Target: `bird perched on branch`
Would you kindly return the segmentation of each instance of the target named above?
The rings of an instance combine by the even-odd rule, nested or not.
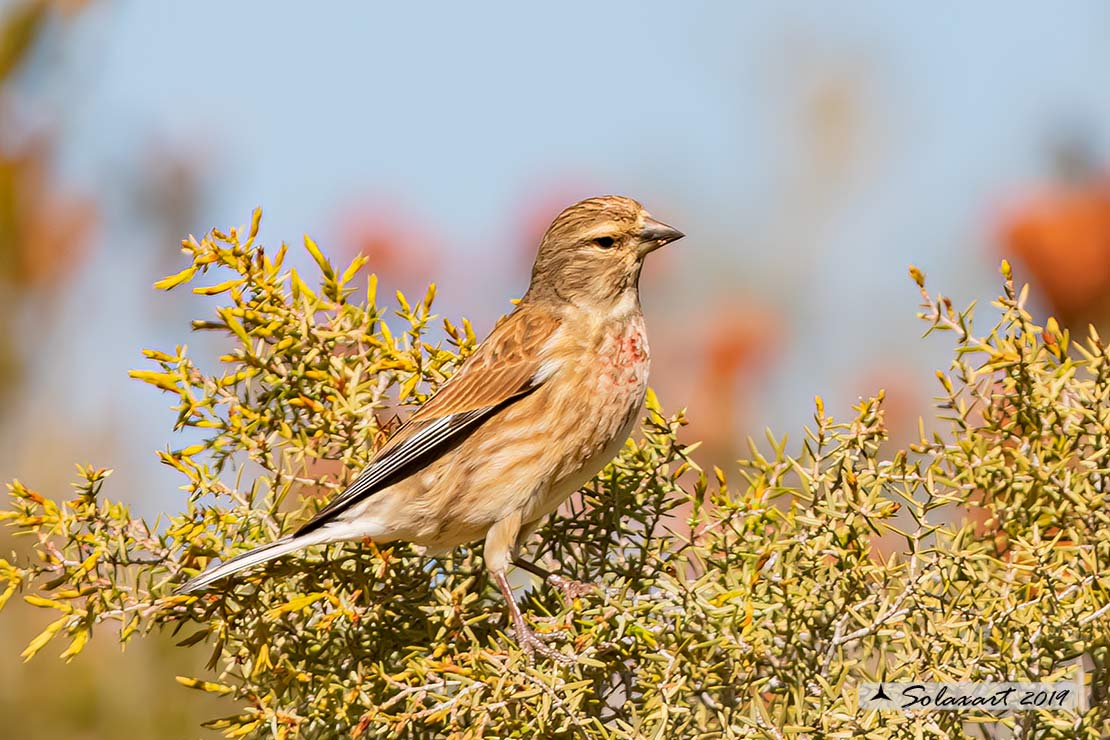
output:
[[[555,218],[542,239],[527,293],[508,317],[497,325],[445,384],[397,430],[350,486],[296,532],[222,563],[182,585],[180,592],[193,592],[231,574],[310,545],[368,538],[378,542],[406,540],[433,554],[484,538],[484,561],[507,602],[517,640],[526,652],[560,657],[530,630],[515,602],[505,573],[512,564],[546,578],[550,584],[572,594],[581,584],[547,572],[518,555],[522,544],[546,516],[589,480],[619,451],[639,416],[647,387],[649,351],[637,286],[645,256],[684,234],[652,217],[634,200],[617,196],[590,198],[567,208]]]

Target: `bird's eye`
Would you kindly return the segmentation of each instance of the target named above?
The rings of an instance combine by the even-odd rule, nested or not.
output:
[[[615,239],[610,236],[597,237],[599,238],[594,239],[594,243],[599,247],[604,249],[608,249],[613,247],[615,243]]]

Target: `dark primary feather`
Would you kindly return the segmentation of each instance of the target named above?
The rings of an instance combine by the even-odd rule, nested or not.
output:
[[[441,418],[430,424],[425,425],[402,444],[392,449],[390,454],[369,464],[349,487],[296,532],[297,536],[308,533],[327,523],[356,503],[406,477],[424,466],[428,460],[437,457],[479,423],[483,419],[501,407],[489,407]]]
[[[536,389],[544,379],[536,377],[542,365],[541,348],[559,326],[557,320],[547,311],[522,304],[493,330],[459,369],[388,441],[349,487],[296,532],[295,536],[306,534],[324,525],[357,503],[419,470],[454,446],[489,417]]]

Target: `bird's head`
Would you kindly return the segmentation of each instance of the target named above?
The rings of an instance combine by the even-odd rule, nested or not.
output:
[[[635,293],[644,258],[651,252],[682,237],[682,232],[651,217],[637,201],[621,196],[604,196],[584,200],[569,207],[558,215],[545,233],[534,265],[527,298],[534,300],[558,300],[600,308],[610,306]]]

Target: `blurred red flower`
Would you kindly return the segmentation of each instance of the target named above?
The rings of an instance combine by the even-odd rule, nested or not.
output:
[[[388,296],[396,289],[402,290],[408,296],[422,297],[429,283],[434,282],[439,272],[442,254],[439,240],[421,224],[421,219],[410,213],[398,204],[378,196],[359,200],[342,209],[337,220],[336,253],[346,262],[361,253],[369,258],[363,272],[377,274],[383,287],[388,288]]]

